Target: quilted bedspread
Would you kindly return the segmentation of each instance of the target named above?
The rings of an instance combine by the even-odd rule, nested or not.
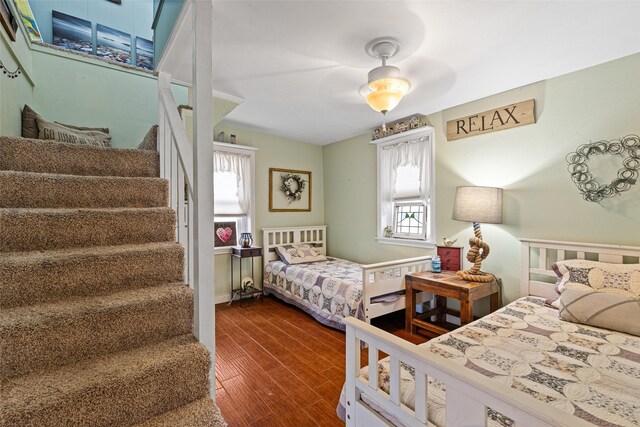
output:
[[[525,297],[514,302],[492,314],[422,345],[424,350],[446,357],[466,368],[479,372],[491,380],[521,391],[595,425],[608,426],[640,426],[640,337],[559,320],[557,310],[545,305],[541,298]],[[430,377],[428,410],[430,421],[439,426],[445,425],[445,387]],[[414,371],[403,364],[401,371],[401,399],[409,408],[414,408]],[[389,361],[383,359],[378,365],[379,381],[385,392],[389,391]],[[490,409],[488,426],[510,426],[512,421]],[[342,415],[345,410],[339,405],[338,413]],[[397,423],[387,414],[382,414]],[[361,373],[366,377],[367,371]]]
[[[349,316],[356,316],[362,297],[362,270],[359,264],[336,258],[328,258],[328,260],[304,264],[289,265],[279,261],[272,261],[266,265],[264,275],[264,288],[266,292],[274,293],[280,298],[301,308],[306,311],[323,324],[339,329],[344,330],[343,318]]]

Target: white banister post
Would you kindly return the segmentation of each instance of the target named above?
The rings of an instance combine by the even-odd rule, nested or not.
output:
[[[213,254],[214,247],[213,236],[213,171],[212,70],[212,0],[191,0],[193,23],[193,156],[194,197],[193,204],[195,221],[192,225],[194,229],[194,282],[195,304],[194,334],[210,351],[211,364],[210,375],[210,397],[215,400],[215,332],[214,277]]]
[[[168,178],[168,174],[165,170],[165,158],[167,151],[167,136],[165,131],[166,113],[165,109],[166,107],[162,101],[162,95],[161,93],[164,87],[170,86],[170,76],[164,72],[159,72],[157,81],[158,91],[158,124],[157,147],[160,159],[160,177],[164,178]]]

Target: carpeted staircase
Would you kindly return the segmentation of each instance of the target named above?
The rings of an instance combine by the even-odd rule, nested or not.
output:
[[[168,206],[168,183],[159,177],[159,161],[157,152],[92,147],[0,136],[0,427],[90,426],[199,427],[226,426],[209,395],[209,352],[192,336],[193,293],[184,283],[184,250],[175,240],[175,213]]]

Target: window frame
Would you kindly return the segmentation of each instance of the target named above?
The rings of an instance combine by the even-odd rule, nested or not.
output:
[[[214,215],[213,221],[221,219],[225,221],[236,221],[236,232],[239,236],[241,224],[246,221],[247,225],[245,229],[249,229],[255,240],[256,232],[256,216],[255,177],[256,173],[255,164],[255,156],[258,148],[256,147],[218,142],[214,142],[214,151],[224,152],[247,155],[250,157],[251,179],[250,185],[251,191],[250,197],[251,202],[249,212],[250,213],[246,215],[230,214]],[[214,248],[214,254],[224,254],[233,252],[231,246]],[[215,202],[215,194],[214,196],[214,204]]]
[[[370,144],[376,145],[377,165],[377,230],[375,239],[378,243],[405,246],[428,248],[435,248],[437,244],[435,238],[435,179],[435,150],[434,127],[424,126],[419,128],[371,141]],[[416,239],[398,236],[385,237],[384,230],[386,226],[391,225],[393,234],[395,231],[395,204],[410,201],[400,199],[385,201],[384,194],[390,193],[390,188],[382,189],[383,182],[381,178],[383,167],[381,156],[381,152],[387,147],[415,140],[426,137],[429,144],[424,148],[430,151],[429,164],[425,165],[430,183],[430,189],[426,189],[421,198],[413,200],[425,203],[425,213],[426,219],[424,239]],[[383,215],[389,216],[390,213],[392,224],[383,224]],[[391,212],[383,212],[385,203],[391,204]]]
[[[393,226],[392,225],[393,233],[392,237],[401,239],[426,241],[428,230],[427,228],[429,215],[428,214],[428,204],[421,200],[413,200],[409,201],[407,200],[397,201],[398,200],[392,202],[392,206],[393,214],[392,218]],[[423,228],[422,237],[418,238],[418,234],[402,233],[397,231],[398,221],[397,215],[398,215],[398,206],[419,206],[423,207],[422,218]]]

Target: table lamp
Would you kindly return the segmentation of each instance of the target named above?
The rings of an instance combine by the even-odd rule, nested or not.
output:
[[[502,223],[502,206],[503,192],[502,188],[487,187],[459,186],[456,190],[452,219],[456,220],[473,222],[474,236],[470,238],[469,243],[471,247],[467,255],[467,260],[474,264],[470,269],[456,272],[458,277],[465,280],[475,282],[489,282],[495,279],[493,275],[480,271],[481,263],[488,255],[490,251],[488,244],[483,240],[479,222],[485,223],[498,224]]]

